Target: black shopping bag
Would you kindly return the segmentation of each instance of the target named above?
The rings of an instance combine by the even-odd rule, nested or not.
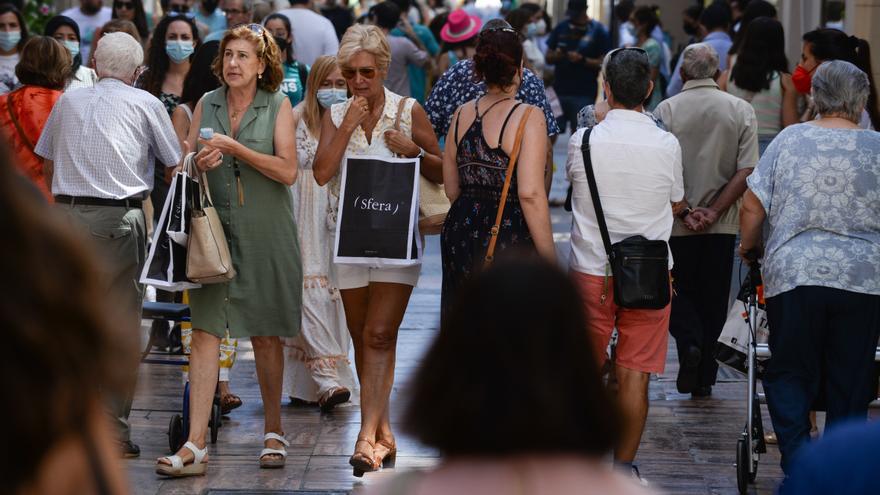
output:
[[[185,172],[176,172],[174,176],[151,241],[149,252],[140,277],[140,283],[151,285],[170,292],[202,287],[201,285],[190,282],[186,276],[186,245],[192,208],[191,197],[192,191],[199,186]]]
[[[420,263],[422,248],[417,226],[419,197],[419,159],[397,158],[373,156],[345,157],[343,161],[334,256],[335,263],[376,267],[407,266]]]

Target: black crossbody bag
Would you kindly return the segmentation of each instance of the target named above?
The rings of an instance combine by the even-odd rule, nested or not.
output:
[[[584,131],[581,149],[591,196],[608,261],[606,268],[606,285],[601,299],[604,304],[607,291],[608,265],[613,276],[614,303],[620,307],[634,309],[663,309],[671,300],[668,264],[668,244],[664,241],[647,239],[640,235],[632,236],[614,244],[611,243],[598,191],[591,158],[589,141],[591,129]]]

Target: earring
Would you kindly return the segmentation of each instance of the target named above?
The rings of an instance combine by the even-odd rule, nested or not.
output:
[[[258,79],[262,79],[262,74],[258,74]]]

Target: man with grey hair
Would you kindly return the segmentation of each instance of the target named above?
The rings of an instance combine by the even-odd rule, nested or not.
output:
[[[663,373],[667,349],[670,306],[657,310],[618,308],[614,302],[612,283],[608,277],[608,259],[590,191],[582,148],[584,142],[589,144],[589,156],[611,243],[636,235],[652,240],[669,241],[673,222],[673,204],[681,201],[684,193],[682,175],[681,149],[674,135],[659,128],[650,115],[643,113],[643,104],[653,88],[650,63],[646,52],[638,47],[614,50],[606,57],[604,90],[608,98],[608,112],[595,127],[580,129],[573,134],[568,147],[567,173],[572,185],[572,219],[570,271],[582,297],[589,334],[600,367],[606,360],[605,350],[616,325],[619,333],[615,364],[619,388],[617,396],[623,416],[620,440],[614,451],[615,464],[640,479],[637,467],[633,464],[640,442],[648,411],[648,386],[650,373]]]
[[[143,51],[139,43],[127,33],[109,33],[100,39],[94,56],[100,81],[93,87],[67,92],[55,104],[34,151],[44,159],[44,169],[58,208],[73,224],[80,225],[94,243],[94,251],[101,261],[101,273],[108,297],[112,297],[122,314],[121,324],[131,325],[133,330],[139,327],[143,288],[138,282],[145,260],[146,228],[142,202],[153,187],[155,158],[171,167],[180,162],[180,151],[176,135],[162,103],[148,92],[131,87],[143,59]],[[107,398],[119,428],[122,453],[130,457],[139,455],[139,448],[130,441],[128,419],[134,384],[127,397]]]
[[[680,367],[677,381],[678,391],[698,397],[709,396],[715,382],[718,365],[714,357],[714,348],[727,316],[735,239],[739,229],[739,202],[746,188],[746,179],[758,161],[757,123],[755,112],[750,104],[719,89],[715,81],[719,68],[719,54],[707,42],[689,45],[682,54],[681,73],[684,83],[681,93],[662,102],[654,113],[678,139],[682,149],[686,205],[675,220],[670,245],[675,261],[673,276],[676,295],[673,299],[670,331],[676,340]]]
[[[229,30],[239,26],[251,23],[253,20],[254,11],[253,0],[223,0],[222,5],[222,9],[226,17],[226,23]],[[204,42],[213,41],[221,41],[227,30],[219,30],[211,33],[205,37]]]

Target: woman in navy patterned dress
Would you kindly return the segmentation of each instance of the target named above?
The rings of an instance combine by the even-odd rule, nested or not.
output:
[[[553,243],[544,180],[547,145],[545,121],[541,110],[514,100],[522,77],[522,46],[515,31],[508,28],[483,30],[474,59],[476,75],[487,84],[488,94],[459,107],[447,136],[443,167],[445,190],[452,203],[441,234],[442,265],[443,269],[442,304],[445,309],[453,302],[458,287],[483,265],[497,212],[502,189],[520,121],[526,119],[520,154],[512,180],[497,239],[495,257],[513,249],[536,253],[554,262],[556,255]]]

